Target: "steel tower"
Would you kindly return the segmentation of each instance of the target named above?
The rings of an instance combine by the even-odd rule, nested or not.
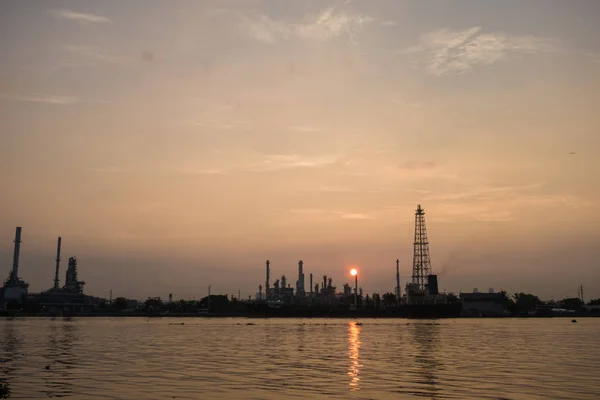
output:
[[[419,204],[415,214],[415,231],[414,238],[413,261],[412,283],[421,290],[424,290],[427,284],[427,278],[431,273],[431,268],[429,248],[429,243],[427,237],[424,214],[426,214]]]

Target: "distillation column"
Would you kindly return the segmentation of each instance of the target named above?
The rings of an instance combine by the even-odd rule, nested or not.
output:
[[[58,237],[57,251],[56,260],[55,274],[54,283],[54,290],[58,290],[59,288],[59,267],[61,259],[60,260],[61,246],[61,237]]]

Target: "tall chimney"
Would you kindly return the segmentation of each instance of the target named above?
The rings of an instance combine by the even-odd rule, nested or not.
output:
[[[300,296],[304,297],[305,295],[305,282],[303,270],[303,262],[301,259],[298,263],[298,280],[297,295]]]
[[[16,227],[16,233],[14,243],[13,267],[12,271],[11,283],[17,283],[18,281],[19,256],[20,255],[21,233],[22,227]]]
[[[313,292],[313,275],[314,274],[310,273],[310,292],[312,298]]]
[[[269,284],[270,278],[270,262],[268,259],[266,262],[266,276],[265,295],[265,299],[269,300],[269,294],[270,282]]]
[[[59,289],[59,267],[60,263],[61,243],[61,237],[58,237],[57,251],[56,262],[55,274],[54,283],[54,289],[57,290]]]
[[[399,259],[397,259],[396,262],[396,281],[397,285],[396,290],[396,303],[399,304],[400,300],[401,292],[400,283],[399,264]]]

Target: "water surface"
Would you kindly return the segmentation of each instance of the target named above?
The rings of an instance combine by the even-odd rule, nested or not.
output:
[[[259,319],[85,318],[63,319],[24,318],[0,320],[0,381],[9,384],[12,399],[33,399],[63,397],[77,399],[270,399],[297,398],[404,399],[416,398],[445,399],[600,399],[600,318],[580,319],[578,323],[571,323],[570,319],[468,319],[424,321],[366,319],[358,322],[336,319]]]

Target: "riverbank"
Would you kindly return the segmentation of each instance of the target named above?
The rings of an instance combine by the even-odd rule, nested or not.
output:
[[[0,312],[0,317],[9,318],[121,318],[218,318],[240,318],[263,319],[295,318],[342,319],[354,318],[371,319],[439,319],[443,318],[462,319],[494,319],[535,318],[568,318],[572,319],[583,318],[593,318],[600,317],[599,313],[574,313],[567,315],[563,314],[557,315],[499,315],[477,316],[470,315],[430,316],[401,315],[380,313],[378,314],[360,312],[328,313],[315,313],[311,315],[284,314],[272,315],[249,313],[149,313],[144,312],[126,313],[103,312],[85,313],[47,313],[43,314],[37,313],[13,312],[5,312]]]

